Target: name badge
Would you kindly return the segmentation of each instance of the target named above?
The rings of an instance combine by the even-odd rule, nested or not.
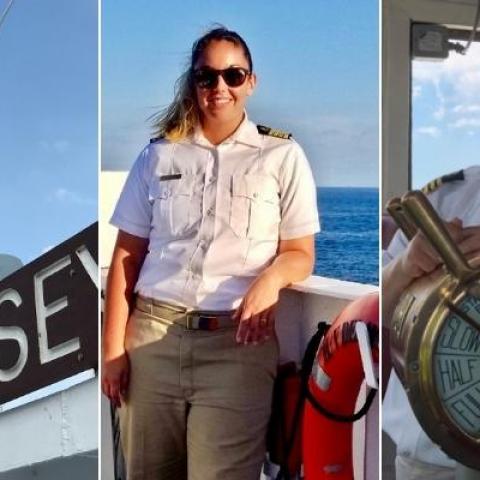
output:
[[[163,175],[159,177],[159,181],[163,181],[180,179],[183,176],[180,174],[173,174],[169,175]]]

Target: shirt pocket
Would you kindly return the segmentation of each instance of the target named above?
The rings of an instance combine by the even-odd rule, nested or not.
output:
[[[236,175],[232,176],[231,191],[231,204],[229,222],[231,228],[237,237],[260,240],[277,240],[279,235],[280,213],[280,207],[278,187],[274,179],[264,175],[254,174]]]
[[[194,175],[190,175],[182,174],[181,178],[162,180],[158,177],[156,177],[150,188],[149,197],[152,204],[152,229],[159,238],[180,238],[188,235],[197,230],[201,221],[202,197],[201,187],[203,183]]]

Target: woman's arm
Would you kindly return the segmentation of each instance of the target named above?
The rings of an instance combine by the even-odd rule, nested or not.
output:
[[[297,281],[303,280],[312,274],[315,260],[314,235],[310,235],[300,238],[288,240],[280,240],[279,244],[278,253],[274,261],[262,274],[276,278],[280,289],[285,287]]]
[[[274,324],[275,307],[278,301],[280,290],[294,282],[307,278],[313,272],[314,258],[314,235],[310,235],[300,238],[280,241],[277,255],[274,260],[257,278],[250,287],[241,304],[235,313],[235,317],[239,319],[239,325],[236,338],[238,343],[256,343],[266,340],[273,332]]]
[[[120,398],[126,390],[128,385],[129,367],[125,351],[124,344],[126,326],[132,306],[134,288],[147,251],[148,239],[138,237],[119,231],[113,254],[108,276],[106,293],[102,343],[102,391],[116,406],[120,406]]]

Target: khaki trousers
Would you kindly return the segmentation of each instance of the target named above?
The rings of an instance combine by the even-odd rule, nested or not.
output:
[[[270,413],[272,392],[278,357],[278,341],[274,338],[261,345],[238,345],[235,341],[236,327],[231,327],[212,331],[190,330],[136,309],[127,323],[126,345],[131,367],[129,388],[124,406],[120,409],[121,437],[127,469],[127,480],[259,480],[265,453],[265,436]]]
[[[396,475],[396,480],[455,480],[455,470],[451,468],[443,467],[415,460],[402,456],[397,456],[395,461]]]

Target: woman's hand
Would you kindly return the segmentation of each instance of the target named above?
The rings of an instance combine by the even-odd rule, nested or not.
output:
[[[382,291],[383,325],[389,328],[394,309],[400,296],[407,287],[416,279],[429,274],[439,267],[443,262],[424,235],[418,232],[409,243],[406,249],[383,269],[383,287]],[[480,226],[463,228],[461,220],[455,219],[445,223],[447,229],[454,242],[466,257],[480,253]]]
[[[303,280],[312,273],[314,261],[314,235],[310,235],[302,237],[279,241],[277,255],[273,262],[262,272],[252,284],[233,317],[239,321],[236,337],[237,343],[256,343],[265,341],[273,334],[275,325],[275,311],[279,296],[279,291],[293,282]]]
[[[468,258],[474,257],[480,255],[480,226],[473,226],[469,227],[465,227],[462,231],[462,238],[458,246],[461,252]]]
[[[281,287],[278,281],[272,273],[264,272],[253,282],[239,307],[234,314],[233,318],[239,321],[236,337],[236,342],[246,344],[251,343],[255,344],[264,342],[273,334],[275,323],[275,313],[276,307],[279,297],[279,291]]]
[[[415,279],[428,274],[432,272],[442,264],[442,260],[426,238],[421,232],[418,232],[409,243],[407,248],[402,254],[399,260],[400,269],[405,282],[408,284]],[[461,245],[465,235],[465,229],[462,229],[462,221],[456,218],[450,222],[446,222],[445,225],[455,244],[457,244],[463,253],[467,253],[467,250],[470,246],[470,240],[467,245]]]
[[[110,400],[114,406],[118,408],[121,406],[121,402],[124,398],[128,389],[130,368],[127,354],[124,351],[123,353],[110,359],[104,359],[102,365],[102,379],[101,381],[102,391]]]

